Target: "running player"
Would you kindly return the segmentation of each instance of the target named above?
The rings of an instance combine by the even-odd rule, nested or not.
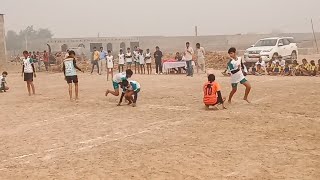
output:
[[[113,81],[113,85],[114,91],[112,91],[108,89],[107,90],[105,94],[105,96],[108,96],[109,93],[115,96],[119,96],[120,92],[119,91],[119,85],[121,85],[123,80],[127,80],[127,79],[132,77],[133,73],[131,69],[127,69],[126,72],[119,73],[114,76]]]
[[[248,100],[248,96],[251,90],[251,86],[250,84],[245,77],[242,70],[241,63],[241,58],[237,57],[236,52],[236,48],[233,48],[233,47],[229,49],[228,53],[231,59],[228,63],[228,70],[231,74],[231,78],[232,90],[230,93],[228,102],[231,103],[232,98],[235,93],[236,93],[238,84],[240,83],[244,85],[246,88],[244,97],[245,98],[243,99],[249,103],[251,102]]]

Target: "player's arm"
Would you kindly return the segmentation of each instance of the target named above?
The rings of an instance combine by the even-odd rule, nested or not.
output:
[[[82,72],[83,72],[76,64],[76,60],[74,58],[73,63],[74,67],[78,70]]]
[[[22,69],[22,77],[24,73],[24,68],[25,66],[23,64]]]
[[[63,62],[62,72],[63,71],[65,77],[66,75],[65,68],[66,70],[65,65]]]
[[[36,73],[35,68],[33,62],[31,65],[34,73],[34,77],[36,77]]]

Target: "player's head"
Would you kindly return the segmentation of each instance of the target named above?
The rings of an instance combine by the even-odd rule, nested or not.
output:
[[[123,53],[123,49],[120,49],[120,53]]]
[[[276,65],[279,66],[281,64],[278,62],[276,62]]]
[[[307,61],[304,57],[304,59],[302,59],[302,63],[305,64],[307,63]]]
[[[187,48],[191,45],[190,44],[189,42],[186,42],[186,46]]]
[[[130,52],[132,50],[129,48],[127,48],[127,52]]]
[[[159,51],[160,49],[157,45],[156,47],[156,51]]]
[[[261,69],[262,66],[260,65],[262,64],[258,64],[257,67],[257,69]]]
[[[213,74],[209,74],[208,77],[208,81],[212,83],[213,82],[215,81],[215,75]]]
[[[143,50],[141,49],[139,51],[141,55],[143,52]]]
[[[2,74],[3,77],[6,77],[8,74],[5,70]]]
[[[100,47],[100,50],[103,51],[103,47]]]
[[[108,50],[108,55],[111,55],[111,50]]]
[[[96,47],[93,47],[93,51],[96,51]]]
[[[236,58],[236,48],[232,47],[228,50],[228,52],[229,56],[234,59]]]
[[[69,56],[70,58],[74,58],[75,56],[75,51],[71,50],[69,52]]]
[[[128,80],[123,80],[122,83],[123,88],[124,87],[128,87],[129,85],[129,84]]]
[[[127,78],[131,78],[133,74],[133,71],[131,69],[127,69],[126,72],[126,76]]]
[[[196,46],[197,49],[201,48],[200,47],[200,43],[197,43]]]
[[[29,55],[28,51],[23,51],[23,55],[26,59]]]
[[[294,59],[293,64],[297,65],[298,63],[296,59],[295,61]]]
[[[312,60],[310,62],[311,65],[315,66],[315,62],[316,61]]]
[[[150,49],[146,49],[146,52],[149,53],[150,51]]]

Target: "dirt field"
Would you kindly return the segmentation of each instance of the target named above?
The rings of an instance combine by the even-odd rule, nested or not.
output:
[[[130,179],[170,179],[174,180],[181,179],[193,180],[200,179],[320,179],[320,98],[319,93],[320,77],[249,77],[253,90],[251,96],[252,104],[246,104],[242,99],[244,88],[240,87],[234,99],[234,104],[228,106],[228,110],[220,111],[205,111],[202,102],[202,85],[206,80],[205,75],[196,75],[192,79],[181,75],[166,75],[160,76],[134,75],[132,79],[139,81],[142,87],[137,108],[126,106],[116,107],[118,97],[104,97],[105,88],[113,86],[103,76],[80,74],[80,102],[69,102],[66,84],[61,74],[53,74],[39,73],[35,81],[37,96],[28,97],[25,84],[19,74],[10,73],[8,79],[10,92],[0,94],[0,179],[115,179],[119,180]],[[224,97],[230,92],[229,78],[218,75],[217,80],[221,83]]]

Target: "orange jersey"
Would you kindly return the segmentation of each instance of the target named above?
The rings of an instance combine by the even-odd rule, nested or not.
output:
[[[217,103],[217,92],[220,91],[220,85],[216,82],[211,82],[213,83],[208,82],[204,84],[203,88],[204,96],[203,101],[205,105],[213,105]]]

